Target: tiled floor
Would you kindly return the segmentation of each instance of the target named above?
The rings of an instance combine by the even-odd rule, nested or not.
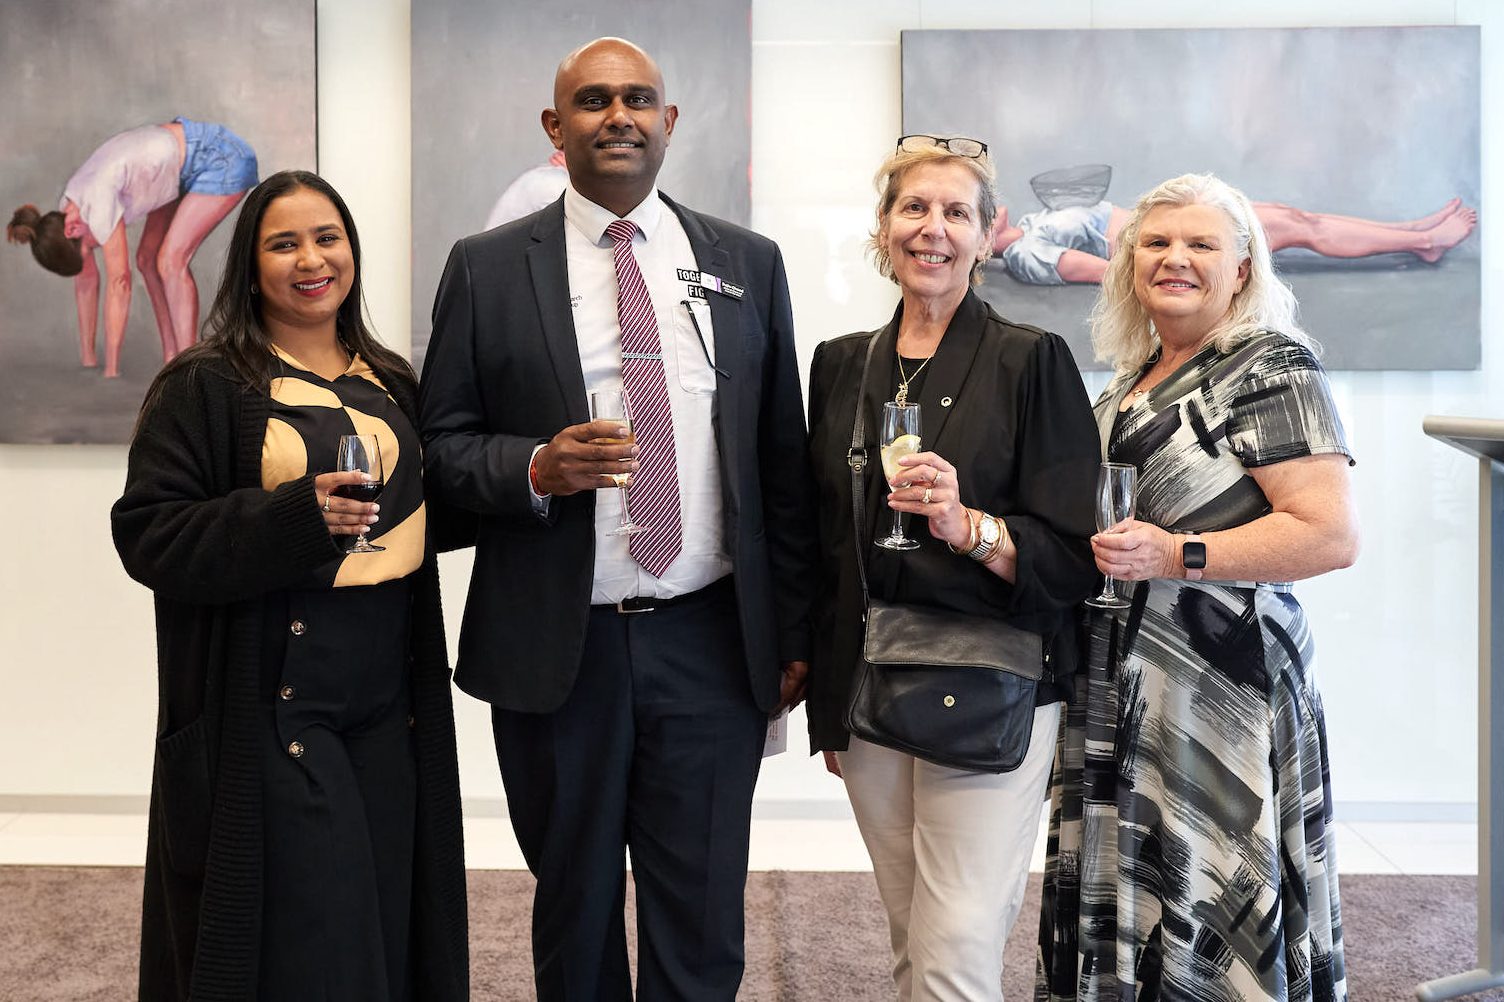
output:
[[[142,815],[106,814],[0,813],[0,865],[139,865],[144,855],[147,819]],[[1475,874],[1477,870],[1476,826],[1469,823],[1345,822],[1338,824],[1337,857],[1341,873]],[[854,822],[848,819],[826,820],[759,819],[754,821],[750,863],[753,870],[865,871],[871,868]],[[521,869],[525,866],[506,817],[478,817],[465,820],[467,865],[481,869]],[[1044,820],[1036,843],[1031,869],[1043,869]]]

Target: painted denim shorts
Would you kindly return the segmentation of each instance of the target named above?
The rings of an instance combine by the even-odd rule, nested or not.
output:
[[[197,122],[179,117],[174,119],[184,130],[186,153],[180,175],[180,192],[216,195],[238,194],[255,186],[258,180],[258,167],[255,152],[243,139],[222,125]]]

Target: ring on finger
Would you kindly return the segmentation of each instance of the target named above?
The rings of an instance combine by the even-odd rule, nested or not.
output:
[[[932,503],[932,487],[926,487],[923,497],[923,503],[927,505]]]
[[[322,511],[326,513],[330,512],[331,506],[332,492],[330,493],[326,493],[322,506]]]

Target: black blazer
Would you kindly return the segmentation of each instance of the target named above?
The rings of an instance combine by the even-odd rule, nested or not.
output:
[[[478,514],[477,552],[459,643],[456,682],[464,691],[507,710],[548,713],[564,703],[579,669],[592,586],[595,491],[553,499],[551,519],[544,522],[532,511],[527,473],[533,448],[565,427],[590,420],[571,309],[562,199],[533,215],[456,243],[440,282],[419,400],[429,488],[450,504]],[[700,268],[745,288],[742,299],[709,293],[719,377],[712,419],[721,468],[725,543],[732,561],[749,681],[758,705],[769,710],[777,703],[781,660],[807,660],[814,541],[812,500],[805,463],[806,437],[787,284],[780,252],[772,240],[679,206],[664,196],[663,200],[679,217]]]
[[[1101,451],[1088,399],[1068,346],[1056,335],[1004,320],[970,291],[952,319],[919,389],[923,448],[936,452],[956,466],[962,502],[1003,518],[1018,548],[1017,582],[1010,584],[932,537],[923,518],[910,519],[907,534],[922,546],[901,554],[871,546],[875,532],[887,533],[892,517],[880,462],[867,465],[865,538],[871,592],[881,597],[1000,617],[1043,635],[1056,679],[1074,671],[1078,656],[1072,609],[1088,595],[1097,577],[1088,541],[1094,529],[1093,496]],[[826,341],[816,350],[810,376],[810,446],[818,499],[821,565],[808,709],[813,750],[846,749],[844,718],[862,639],[862,601],[855,560],[851,476],[847,462],[863,362],[871,339],[877,337],[865,398],[865,438],[869,457],[877,457],[882,407],[896,392],[896,347],[902,304],[886,328]],[[1042,699],[1061,699],[1059,686],[1042,688]]]

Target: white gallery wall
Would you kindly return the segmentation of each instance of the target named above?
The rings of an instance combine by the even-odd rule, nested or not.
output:
[[[1359,465],[1353,470],[1365,550],[1355,567],[1298,586],[1316,631],[1338,809],[1347,816],[1464,819],[1476,797],[1476,463],[1422,436],[1420,418],[1429,413],[1504,417],[1504,319],[1497,315],[1504,245],[1493,207],[1503,201],[1504,5],[1488,0],[1274,0],[1154,9],[1132,0],[826,0],[753,0],[753,225],[783,245],[804,366],[822,339],[884,323],[897,297],[893,286],[877,278],[861,249],[872,218],[871,177],[900,127],[900,31],[929,28],[1105,28],[1477,24],[1482,26],[1483,368],[1473,373],[1334,373],[1333,385]],[[149,786],[155,701],[154,640],[150,595],[122,573],[110,541],[107,513],[124,480],[124,446],[0,446],[0,763],[0,801],[9,806],[140,809]],[[378,331],[400,350],[408,344],[410,235],[409,147],[409,0],[318,0],[320,168],[349,201],[362,232],[369,309]],[[795,715],[789,753],[767,762],[758,794],[761,815],[820,816],[843,811],[842,789],[805,751],[802,715]],[[463,790],[474,811],[499,810],[502,794],[491,747],[487,708],[457,693]],[[1173,64],[1124,68],[1162,80],[1167,100],[1219,86],[1215,79],[1186,79]],[[444,558],[446,609],[456,626],[470,564],[463,553]],[[668,81],[669,96],[691,117],[695,101]],[[475,84],[503,89],[505,68]]]

